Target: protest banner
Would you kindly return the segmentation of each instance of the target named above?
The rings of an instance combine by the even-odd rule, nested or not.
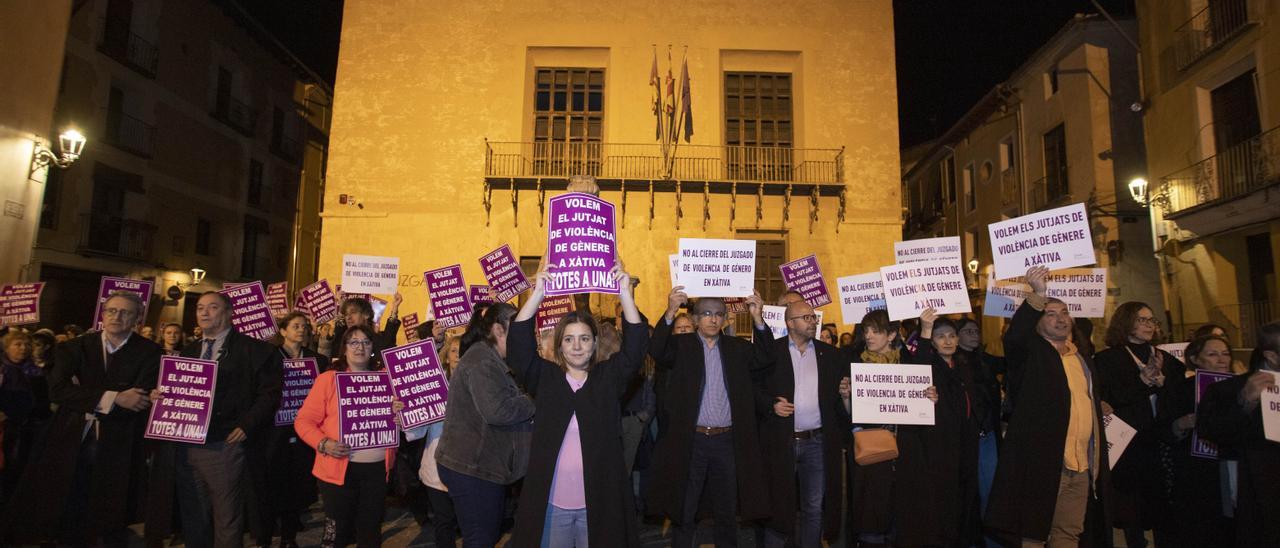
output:
[[[272,316],[278,318],[287,315],[290,311],[288,300],[288,282],[279,282],[270,284],[266,287],[267,303]]]
[[[682,285],[679,280],[679,254],[672,254],[668,256],[669,269],[671,281],[671,287],[676,287]]]
[[[966,282],[961,265],[950,261],[936,262],[918,262],[882,267],[881,274],[888,313],[892,321],[919,317],[924,310],[932,308],[939,314],[968,313],[971,309]]]
[[[95,308],[93,320],[89,324],[96,330],[102,330],[101,320],[102,308],[111,293],[116,292],[126,292],[133,293],[139,296],[143,303],[143,309],[137,318],[139,322],[144,322],[147,317],[147,310],[153,287],[153,282],[149,280],[141,280],[104,276],[100,282],[97,304]]]
[[[1157,348],[1166,352],[1185,363],[1185,351],[1190,342],[1180,342],[1178,343],[1169,343],[1157,345]]]
[[[267,340],[273,337],[277,332],[276,325],[266,301],[266,295],[261,282],[254,282],[218,291],[228,297],[232,301],[231,318],[231,323],[238,333],[261,340]]]
[[[341,440],[353,450],[396,447],[399,443],[398,429],[394,421],[392,405],[393,397],[388,374],[384,371],[371,372],[338,372],[335,379],[338,398],[339,418],[339,429]]]
[[[1046,278],[1045,297],[1061,299],[1067,306],[1069,314],[1076,318],[1101,318],[1105,316],[1106,304],[1106,268],[1073,268],[1053,271]],[[1011,318],[1031,290],[1022,276],[1006,280],[989,279],[982,315],[988,316]]]
[[[164,396],[151,407],[144,434],[144,438],[198,444],[205,444],[217,380],[217,361],[173,356],[162,356],[157,388]]]
[[[959,236],[942,237],[895,242],[894,246],[895,260],[896,264],[903,264],[913,262],[947,261],[962,265],[962,250]]]
[[[468,297],[473,309],[482,304],[495,304],[491,286],[481,285],[469,285]]]
[[[837,279],[838,293],[840,300],[843,324],[852,325],[860,323],[867,313],[873,310],[888,308],[884,294],[881,273],[877,271],[863,274],[842,277]]]
[[[464,280],[460,264],[449,266],[425,272],[424,276],[429,294],[430,306],[436,321],[446,328],[465,325],[470,321],[473,310],[468,298],[468,287]]]
[[[392,387],[398,400],[404,404],[401,414],[401,428],[406,430],[439,421],[444,419],[448,394],[448,382],[439,360],[437,350],[433,339],[427,339],[382,351],[382,357],[389,373]]]
[[[727,297],[723,298],[728,314],[741,314],[749,312],[749,307],[746,298],[738,297]]]
[[[1194,409],[1198,409],[1200,402],[1210,385],[1230,378],[1234,375],[1228,373],[1220,373],[1204,370],[1195,370],[1195,380]],[[1198,428],[1194,428],[1192,432],[1191,449],[1191,456],[1210,459],[1217,459],[1217,448],[1215,444],[1206,441],[1198,437]]]
[[[224,282],[222,288],[224,290],[229,289],[233,289],[237,287],[246,286],[253,282]]]
[[[1113,469],[1138,431],[1114,414],[1110,414],[1103,417],[1103,424],[1108,451],[1109,465]]]
[[[983,316],[1012,318],[1017,309],[1025,299],[1025,295],[1031,291],[1030,287],[1021,277],[1008,280],[998,280],[992,277],[988,279],[988,285],[983,308]]]
[[[326,323],[335,319],[338,314],[338,305],[336,297],[327,280],[320,280],[303,288],[299,294],[299,299],[307,311],[312,321],[316,325]]]
[[[33,283],[24,283],[0,285],[0,327],[5,327],[39,323],[39,301],[45,282],[35,282]]]
[[[417,327],[421,324],[417,313],[415,312],[401,317],[402,326],[407,342],[414,342],[419,340],[417,331]]]
[[[344,254],[342,265],[342,277],[341,286],[346,287],[348,291],[370,294],[394,294],[397,290],[399,275],[399,257],[387,257]]]
[[[934,425],[935,421],[935,404],[924,395],[925,390],[933,385],[931,365],[852,363],[850,368],[851,408],[851,417],[854,424]]]
[[[1275,384],[1262,392],[1261,397],[1262,414],[1265,439],[1275,442],[1280,442],[1280,373],[1263,370],[1259,373],[1271,375]]]
[[[823,306],[832,302],[831,297],[815,255],[810,255],[778,266],[785,286],[790,290],[799,293],[805,301],[815,308]]]
[[[1088,218],[1083,202],[1071,205],[1031,214],[988,225],[996,279],[1004,280],[1024,275],[1031,266],[1043,266],[1053,270],[1094,264],[1096,262]]]
[[[614,205],[592,195],[580,193],[568,193],[551,198],[548,210],[548,233],[547,262],[550,268],[545,290],[547,297],[589,292],[618,294],[618,286],[611,273],[616,261],[616,239]]]
[[[573,297],[568,295],[556,297],[548,297],[543,300],[536,312],[536,324],[539,331],[546,329],[554,328],[562,317],[575,310],[575,305]]]
[[[679,242],[678,260],[680,285],[684,285],[684,292],[690,297],[745,297],[753,295],[755,279],[756,240],[736,240],[681,238]]]
[[[763,319],[773,334],[774,339],[778,339],[787,336],[789,332],[786,325],[785,306],[763,305],[761,310]],[[818,329],[820,332],[823,319],[823,311],[814,311],[817,318]]]
[[[485,277],[491,288],[495,302],[507,302],[529,289],[531,285],[521,269],[519,263],[508,245],[504,245],[499,248],[481,257],[479,261]]]
[[[316,358],[309,357],[305,358],[292,358],[283,360],[282,388],[280,402],[274,418],[274,426],[287,426],[292,425],[298,412],[310,391],[318,374],[318,363]]]

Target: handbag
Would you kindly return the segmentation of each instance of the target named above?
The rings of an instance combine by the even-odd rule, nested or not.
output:
[[[897,458],[899,454],[894,433],[887,429],[880,428],[858,430],[854,435],[854,459],[857,464],[863,466],[884,462]]]

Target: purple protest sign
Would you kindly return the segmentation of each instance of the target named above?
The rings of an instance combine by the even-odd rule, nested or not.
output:
[[[392,406],[392,389],[386,371],[372,372],[336,372],[336,387],[339,400],[340,437],[353,450],[395,447],[399,444],[397,427],[394,421]]]
[[[548,297],[543,300],[536,312],[536,324],[539,331],[546,329],[554,328],[562,317],[575,310],[575,304],[572,296],[567,295],[556,297]]]
[[[1202,370],[1197,370],[1195,376],[1195,404],[1197,412],[1203,395],[1211,385],[1220,381],[1231,378],[1233,375],[1229,373],[1220,373]],[[1216,445],[1198,437],[1198,429],[1192,429],[1191,456],[1217,460],[1218,451]]]
[[[425,272],[424,277],[429,294],[431,307],[435,320],[446,328],[465,325],[470,321],[472,314],[472,307],[469,301],[468,288],[463,278],[461,266],[456,264],[451,266]]]
[[[163,355],[161,359],[159,379],[157,387],[164,397],[152,406],[144,434],[145,438],[199,444],[205,444],[216,385],[217,361]]]
[[[390,374],[391,384],[396,396],[404,405],[401,414],[401,428],[408,429],[443,420],[445,413],[448,394],[448,383],[438,358],[438,354],[433,339],[427,339],[382,351],[383,362]]]
[[[336,296],[326,280],[320,280],[303,288],[299,294],[299,300],[308,312],[313,323],[317,325],[329,322],[337,317],[338,311]]]
[[[253,282],[218,291],[232,300],[231,323],[238,333],[261,340],[268,340],[276,334],[277,330],[266,301],[266,294],[261,282]]]
[[[33,283],[9,284],[0,286],[0,326],[12,326],[39,323],[39,299],[44,286],[43,281]]]
[[[508,245],[503,246],[481,257],[479,261],[487,281],[492,289],[495,302],[506,302],[530,288],[531,284],[522,271],[516,258]]]
[[[288,282],[279,282],[277,283],[269,284],[266,289],[267,297],[267,303],[273,317],[280,317],[288,314],[290,310],[288,300]]]
[[[495,302],[492,290],[490,286],[480,285],[470,285],[468,298],[473,308],[481,304],[492,304]]]
[[[282,393],[279,406],[275,415],[274,426],[285,426],[292,425],[298,412],[310,391],[318,374],[318,366],[316,358],[283,359]]]
[[[401,317],[401,321],[407,342],[415,342],[419,340],[417,332],[417,328],[420,324],[419,315],[415,312]]]
[[[114,292],[127,292],[136,294],[141,298],[144,305],[137,321],[142,322],[147,318],[146,313],[153,287],[153,282],[148,280],[139,280],[105,276],[101,278],[97,304],[95,308],[93,320],[89,323],[97,330],[102,330],[101,321],[102,308],[110,294]]]
[[[568,295],[587,292],[618,294],[617,283],[610,274],[616,260],[616,240],[614,206],[592,195],[580,193],[569,193],[551,198],[548,213],[548,246],[547,261],[551,268],[546,289],[546,296]]]
[[[832,302],[832,300],[815,255],[812,255],[783,264],[779,266],[784,284],[791,290],[800,293],[803,299],[813,307],[817,308]]]

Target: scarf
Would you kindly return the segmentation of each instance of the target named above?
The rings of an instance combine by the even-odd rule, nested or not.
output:
[[[886,364],[895,364],[900,363],[900,350],[896,349],[891,349],[884,353],[878,353],[868,350],[864,350],[860,355],[863,363]]]

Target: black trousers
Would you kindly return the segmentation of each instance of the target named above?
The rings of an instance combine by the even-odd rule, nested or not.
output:
[[[453,547],[456,543],[458,523],[452,500],[448,492],[435,489],[427,485],[426,490],[426,496],[429,502],[431,510],[431,521],[436,547]]]
[[[384,512],[384,500],[387,488],[385,463],[381,462],[369,463],[358,463],[350,462],[347,467],[343,485],[336,485],[322,481],[318,482],[326,519],[323,546],[344,546],[350,543],[353,536],[358,548],[368,548],[381,546],[381,528]]]
[[[735,547],[737,543],[737,481],[733,439],[734,435],[730,432],[712,436],[694,433],[688,480],[686,487],[684,507],[680,522],[673,531],[672,548],[691,548],[696,546],[697,516],[700,501],[708,501],[714,521],[714,541],[717,548]]]

